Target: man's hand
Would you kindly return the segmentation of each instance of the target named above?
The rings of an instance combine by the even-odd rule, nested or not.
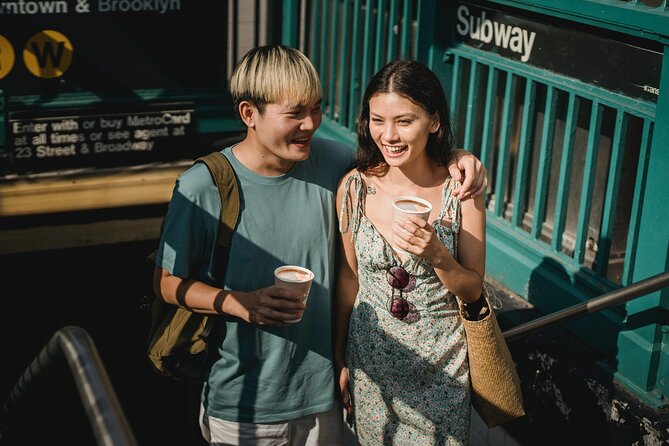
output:
[[[480,160],[468,151],[461,149],[454,149],[451,159],[447,166],[450,174],[455,180],[461,182],[463,185],[452,192],[463,201],[469,198],[474,198],[485,192],[487,185],[487,170],[483,165]]]
[[[339,369],[338,378],[339,395],[341,399],[344,408],[347,414],[347,419],[352,413],[352,406],[351,399],[348,387],[349,379],[349,368],[344,366]]]
[[[285,327],[289,322],[301,318],[306,307],[302,296],[291,290],[274,286],[270,286],[250,292],[233,292],[223,303],[225,313],[238,317],[247,322],[261,326],[268,326]]]

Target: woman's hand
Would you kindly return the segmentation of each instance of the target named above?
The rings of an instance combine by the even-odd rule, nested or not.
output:
[[[425,259],[434,264],[436,260],[446,255],[450,256],[450,253],[438,237],[433,227],[423,219],[414,215],[410,215],[407,220],[398,222],[393,225],[393,243],[400,248]]]
[[[349,377],[349,371],[348,367],[341,367],[339,371],[338,380],[339,390],[342,403],[348,416],[352,413],[352,408],[351,399],[348,387]]]

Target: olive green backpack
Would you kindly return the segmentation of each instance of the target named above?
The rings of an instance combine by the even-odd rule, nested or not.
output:
[[[161,299],[154,296],[151,306],[151,322],[149,331],[147,352],[149,359],[157,373],[181,380],[203,380],[214,356],[212,352],[207,350],[207,342],[213,331],[216,316],[209,316],[191,311],[165,302]],[[227,265],[229,251],[232,237],[240,212],[240,202],[238,186],[234,171],[226,157],[220,152],[215,152],[195,160],[205,164],[218,188],[221,203],[220,226],[216,249],[214,253],[215,279],[222,283]],[[148,256],[154,266],[156,252]]]

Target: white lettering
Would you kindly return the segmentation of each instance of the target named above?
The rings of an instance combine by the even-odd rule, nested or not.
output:
[[[67,119],[57,122],[51,122],[51,129],[54,131],[71,131],[79,129],[79,124],[76,120],[72,119]]]
[[[100,119],[100,127],[103,128],[120,129],[122,125],[122,119],[106,119],[102,116]]]
[[[47,146],[38,146],[36,149],[36,154],[37,158],[58,157],[68,156],[72,156],[76,155],[75,144],[70,144],[72,145],[59,147]]]
[[[61,0],[53,1],[55,0],[31,1],[20,0],[16,1],[8,1],[0,2],[0,15],[5,14],[26,14],[30,15],[39,14],[59,14],[68,13],[68,5],[67,1]]]
[[[510,30],[511,26],[510,26],[496,22],[493,23],[495,30],[495,45],[499,47],[500,46],[504,48],[508,48],[510,34]]]
[[[509,46],[511,50],[518,53],[522,53],[522,30],[518,27],[513,27],[511,31],[511,37]]]
[[[507,49],[520,55],[520,60],[525,63],[530,59],[536,37],[536,32],[532,32],[519,26],[515,26],[508,24],[491,20],[486,15],[486,11],[481,11],[479,16],[470,13],[469,8],[464,5],[460,5],[457,10],[457,18],[456,31],[462,36],[467,36],[473,40],[478,40],[486,44],[493,43],[496,47]]]
[[[456,29],[459,34],[463,36],[469,34],[469,24],[466,16],[469,15],[469,11],[467,7],[461,4],[457,11],[457,17],[459,22],[461,22],[456,25]]]
[[[27,123],[13,122],[13,133],[17,134],[24,133],[37,133],[46,132],[48,124],[44,123]]]
[[[533,46],[534,41],[536,36],[536,32],[529,33],[529,39],[527,30],[523,30],[523,45],[525,49],[523,55],[521,59],[522,62],[528,62]]]
[[[66,134],[56,133],[58,132],[49,134],[50,142],[53,144],[60,144],[75,143],[80,142],[85,140],[85,136],[82,134],[78,134],[70,133]]]
[[[481,19],[481,31],[480,40],[486,43],[490,43],[493,38],[493,24],[491,20],[485,18],[485,12],[482,12]]]
[[[110,143],[108,144],[100,142],[96,142],[94,145],[94,149],[95,153],[115,152],[138,151],[151,151],[153,147],[154,143],[153,141],[142,141],[132,142],[128,141],[124,143]]]
[[[161,14],[171,10],[181,10],[181,4],[180,0],[98,0],[98,12],[115,12],[119,11],[124,12],[140,12],[149,11],[158,12]]]

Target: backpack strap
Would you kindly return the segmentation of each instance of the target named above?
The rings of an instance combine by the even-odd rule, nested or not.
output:
[[[217,244],[226,249],[230,248],[232,236],[239,217],[240,209],[240,199],[237,181],[234,171],[227,158],[221,152],[217,151],[197,159],[196,162],[201,162],[206,165],[219,191],[221,205],[220,224],[218,239]]]

